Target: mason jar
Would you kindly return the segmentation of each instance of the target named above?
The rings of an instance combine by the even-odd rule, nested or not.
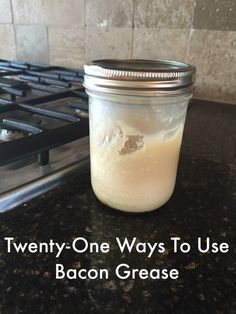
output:
[[[89,98],[90,144],[91,179],[92,187],[95,194],[100,201],[110,207],[124,211],[140,213],[157,209],[167,202],[174,190],[179,156],[184,126],[188,103],[194,86],[195,71],[194,67],[183,63],[170,61],[134,60],[113,60],[109,59],[94,61],[85,65],[85,72],[84,85]]]

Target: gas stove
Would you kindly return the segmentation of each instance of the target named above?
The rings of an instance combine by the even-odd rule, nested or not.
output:
[[[84,71],[24,62],[14,62],[0,59],[0,213],[11,209],[57,186],[73,175],[77,175],[89,167],[89,153],[88,136],[89,132],[88,113],[88,99],[82,84]]]

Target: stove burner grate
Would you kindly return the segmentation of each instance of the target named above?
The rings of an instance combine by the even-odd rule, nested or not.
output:
[[[81,84],[83,80],[83,71],[79,70],[75,70],[52,66],[29,63],[0,60],[0,149],[0,167],[15,161],[26,158],[30,156],[37,155],[42,166],[49,162],[49,150],[88,135],[88,101],[87,96]],[[56,102],[52,108],[44,107],[44,104],[63,99],[72,98],[76,100],[71,102],[68,106],[57,108]],[[42,93],[42,97],[37,97],[37,91]],[[69,108],[72,112],[67,112]],[[30,99],[26,98],[30,95]]]

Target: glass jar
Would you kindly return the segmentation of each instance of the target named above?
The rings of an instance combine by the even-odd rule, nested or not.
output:
[[[90,140],[91,179],[94,192],[101,202],[113,208],[129,212],[141,212],[150,211],[160,207],[168,201],[174,189],[180,149],[188,102],[192,94],[194,80],[195,68],[186,64],[166,61],[128,60],[98,60],[86,65],[84,85],[89,96]]]

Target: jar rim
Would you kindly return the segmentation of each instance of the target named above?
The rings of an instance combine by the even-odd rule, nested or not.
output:
[[[151,96],[159,94],[164,95],[173,95],[191,93],[194,86],[196,69],[194,66],[180,62],[174,61],[164,60],[120,59],[102,59],[89,62],[84,66],[85,73],[84,82],[84,87],[89,90],[107,93],[133,95],[151,95]]]

